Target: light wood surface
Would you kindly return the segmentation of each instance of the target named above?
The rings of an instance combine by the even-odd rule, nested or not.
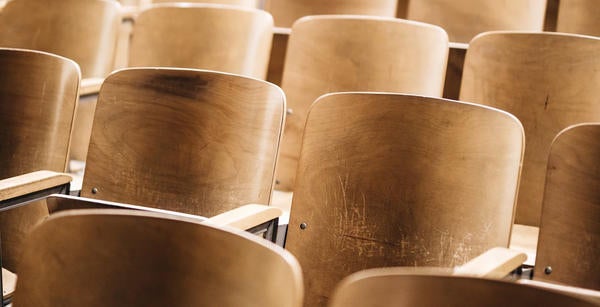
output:
[[[311,104],[321,95],[332,92],[349,91],[367,91],[407,93],[434,96],[441,96],[443,87],[448,51],[447,35],[441,28],[420,23],[388,18],[360,16],[331,16],[308,16],[295,23],[289,40],[282,83],[289,102],[288,112],[276,178],[279,183],[275,188],[286,191],[293,190],[297,164],[303,130],[307,112]]]
[[[466,263],[454,269],[453,275],[498,279],[504,278],[513,271],[518,268],[526,261],[527,257],[525,253],[501,247],[495,247],[470,260]]]
[[[559,307],[570,306],[597,306],[597,304],[563,293],[557,292],[540,287],[536,287],[504,281],[477,278],[450,276],[433,268],[382,268],[362,271],[354,274],[343,280],[337,288],[330,307],[378,306],[382,307],[401,306],[420,306],[477,307],[482,306],[499,307],[512,306],[516,307],[547,306]]]
[[[73,60],[79,64],[84,78],[97,77],[104,77],[112,70],[114,52],[120,20],[120,6],[117,1],[99,0],[68,0],[54,1],[51,6],[44,0],[20,0],[18,1],[10,1],[2,11],[0,18],[0,46],[31,49],[49,52],[63,56]]]
[[[323,96],[313,106],[308,117],[298,171],[298,180],[293,199],[286,246],[298,259],[304,269],[307,306],[323,306],[335,284],[348,274],[362,269],[383,266],[459,266],[494,246],[508,247],[524,141],[522,126],[512,115],[490,108],[441,99],[393,94],[348,93]]]
[[[269,14],[261,10],[239,8],[221,5],[199,4],[163,4],[154,6],[141,12],[134,24],[129,56],[129,66],[160,66],[194,68],[214,70],[245,75],[262,79],[266,78],[272,39],[273,20]]]
[[[0,49],[0,122],[2,126],[0,130],[0,179],[3,179],[43,169],[59,172],[66,170],[70,138],[77,99],[80,76],[79,68],[73,61],[43,52],[9,49]]]
[[[451,42],[467,43],[478,34],[486,31],[503,30],[543,31],[546,6],[546,0],[507,0],[503,1],[491,0],[415,0],[409,2],[407,14],[408,19],[425,22],[437,25],[445,29],[448,33]]]
[[[591,289],[600,290],[600,209],[600,160],[600,123],[579,125],[565,129],[555,138],[550,151],[543,203],[539,238],[534,276],[537,280],[553,282]]]
[[[273,15],[276,27],[292,27],[295,21],[305,16],[314,15],[370,15],[386,17],[395,17],[397,12],[397,0],[330,0],[326,1],[318,0],[266,0],[264,9]]]
[[[16,285],[17,275],[4,268],[2,268],[2,286],[3,298],[5,299],[10,298],[13,296]]]
[[[212,216],[248,203],[268,204],[273,184],[274,169],[283,121],[285,104],[283,92],[277,87],[264,81],[228,74],[206,71],[179,69],[138,69],[120,70],[106,79],[101,90],[95,116],[81,195],[85,197],[147,206],[207,216]]]
[[[600,3],[596,0],[560,0],[559,11],[558,9],[557,31],[562,32],[575,33],[596,36],[600,37]]]
[[[220,4],[233,5],[245,7],[250,8],[257,8],[258,6],[258,2],[260,1],[254,0],[187,0],[184,2],[191,3],[207,3]],[[155,3],[167,3],[180,2],[182,1],[174,0],[153,0],[150,2]]]
[[[489,105],[502,109],[515,115],[524,125],[527,143],[517,209],[516,222],[525,225],[538,226],[540,217],[547,158],[552,140],[558,132],[571,125],[582,122],[600,121],[600,60],[600,38],[553,33],[522,33],[496,32],[480,36],[471,42],[466,56],[460,95],[461,100]]]
[[[513,250],[525,253],[527,256],[527,260],[523,263],[529,266],[533,266],[535,265],[537,250],[537,245],[539,233],[539,227],[523,225],[521,224],[514,224],[512,228],[511,239],[510,243],[509,248]]]
[[[104,80],[104,78],[86,78],[81,80],[80,89],[79,95],[83,96],[90,95],[97,95],[99,91]]]
[[[29,173],[0,180],[0,200],[4,200],[20,196],[34,191],[38,191],[66,184],[72,180],[72,177],[68,174],[42,170]]]
[[[291,254],[264,240],[242,232],[215,228],[200,224],[196,221],[161,214],[137,211],[89,209],[55,214],[33,231],[25,247],[14,300],[16,306],[206,306],[302,306],[302,279],[299,265]]]
[[[249,229],[253,227],[269,221],[281,216],[282,210],[276,207],[271,207],[263,205],[253,204],[249,204],[231,210],[209,218],[204,222],[210,225],[221,226],[227,226],[243,230]]]

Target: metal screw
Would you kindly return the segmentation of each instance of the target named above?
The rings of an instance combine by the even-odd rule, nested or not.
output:
[[[98,188],[94,187],[94,189],[93,187],[91,191],[93,194],[97,194],[98,192]]]
[[[286,114],[288,115],[292,115],[294,113],[293,109],[289,108],[287,109],[286,110]]]
[[[548,275],[550,275],[551,274],[553,270],[552,270],[551,266],[547,266],[544,270],[544,273]]]
[[[307,224],[305,223],[301,223],[300,225],[300,229],[305,230],[307,228]]]

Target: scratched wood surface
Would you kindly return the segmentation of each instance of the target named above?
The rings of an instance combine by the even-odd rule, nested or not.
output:
[[[268,204],[272,190],[275,162],[283,123],[284,95],[279,88],[264,81],[235,75],[207,71],[180,69],[137,68],[120,71],[108,77],[101,90],[95,116],[81,195],[92,198],[141,205],[206,216],[212,216],[248,203]]]
[[[129,55],[129,66],[159,66],[193,68],[214,70],[245,75],[262,79],[266,78],[272,39],[273,20],[269,14],[261,10],[240,8],[212,4],[160,4],[145,10],[137,17],[134,25]]]
[[[446,33],[439,27],[404,20],[378,17],[340,16],[314,16],[301,19],[294,25],[288,44],[282,81],[282,86],[288,98],[290,113],[287,117],[279,162],[277,168],[277,189],[289,191],[293,189],[302,135],[307,112],[311,104],[321,95],[332,92],[349,91],[371,91],[410,93],[440,97],[442,93],[448,54],[448,42]]]
[[[394,94],[350,94],[325,95],[314,104],[308,117],[291,211],[286,248],[297,257],[304,271],[307,306],[323,306],[337,282],[349,274],[367,268],[387,266],[436,266],[451,267],[460,265],[494,246],[508,246],[524,140],[522,126],[512,115],[489,108],[442,99]]]
[[[583,122],[600,121],[600,44],[600,38],[554,33],[519,33],[502,32],[483,35],[472,41],[467,52],[463,72],[460,100],[484,104],[502,109],[515,115],[524,125],[527,143],[518,199],[516,222],[525,225],[539,226],[543,191],[548,155],[551,143],[556,134],[568,126]]]
[[[335,297],[330,307],[349,307],[372,306],[384,307],[421,306],[474,307],[484,306],[497,307],[511,306],[518,307],[543,306],[561,307],[566,306],[584,306],[589,307],[598,305],[580,298],[542,288],[538,288],[507,281],[452,276],[436,268],[385,268],[361,271],[345,279],[336,290]]]
[[[290,253],[260,238],[239,231],[225,230],[202,225],[198,221],[170,215],[137,211],[109,209],[88,209],[55,214],[33,231],[26,245],[18,278],[15,306],[241,306],[279,306],[300,307],[302,303],[302,279],[299,265]]]
[[[560,0],[559,8],[558,10],[557,31],[564,32],[582,34],[596,36],[600,36],[600,3],[596,0]]]
[[[42,52],[11,49],[0,49],[0,124],[0,178],[6,178],[44,169],[60,172],[64,172],[67,165],[70,138],[77,101],[78,88],[80,79],[80,70],[74,62],[65,58]]]
[[[53,53],[72,59],[80,65],[83,78],[98,77],[104,77],[113,69],[113,60],[120,18],[120,6],[116,1],[100,0],[81,1],[77,0],[66,0],[56,1],[49,5],[45,0],[21,0],[17,1],[9,1],[0,16],[0,47],[8,47],[32,49]]]
[[[395,17],[397,13],[397,4],[398,0],[330,0],[326,1],[318,0],[305,0],[301,1],[293,0],[266,0],[264,9],[273,15],[276,27],[292,27],[295,21],[305,16],[314,15],[370,15],[388,17]]]
[[[549,155],[541,222],[534,276],[536,280],[548,281],[586,288],[600,290],[600,224],[600,161],[600,124],[583,124],[563,130],[554,141]],[[545,271],[550,266],[551,272]]]
[[[503,30],[543,31],[546,8],[546,0],[511,0],[505,1],[485,0],[416,0],[409,2],[407,14],[408,19],[431,23],[442,27],[447,31],[451,42],[467,43],[478,34],[486,31]]]

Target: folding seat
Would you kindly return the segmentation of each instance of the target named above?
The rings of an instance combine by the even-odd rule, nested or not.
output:
[[[600,10],[600,6],[596,0],[560,0],[558,11],[557,30],[559,32],[564,32],[573,33],[596,36],[600,36]]]

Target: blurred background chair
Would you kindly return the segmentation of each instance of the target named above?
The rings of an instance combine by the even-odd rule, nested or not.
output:
[[[302,278],[299,265],[292,255],[278,247],[247,234],[203,225],[194,220],[162,214],[137,211],[91,209],[65,212],[53,215],[33,231],[27,242],[20,269],[15,300],[15,306],[139,306],[302,306]]]
[[[498,246],[508,247],[524,143],[522,126],[512,115],[491,108],[436,98],[395,94],[355,93],[337,93],[321,97],[312,107],[307,119],[285,247],[297,257],[304,271],[307,306],[324,306],[334,286],[345,276],[362,269],[385,266],[429,266],[452,267],[461,265],[489,249]]]
[[[348,91],[370,91],[408,93],[435,96],[441,96],[443,88],[448,51],[447,35],[441,28],[425,24],[388,18],[356,16],[312,16],[301,19],[294,24],[287,51],[282,83],[282,87],[287,96],[289,106],[276,176],[278,181],[277,190],[289,191],[293,190],[300,146],[307,112],[311,104],[320,96],[329,92]]]
[[[559,8],[558,12],[557,29],[558,32],[564,32],[582,34],[596,36],[600,36],[600,6],[598,2],[593,0],[560,0]]]

